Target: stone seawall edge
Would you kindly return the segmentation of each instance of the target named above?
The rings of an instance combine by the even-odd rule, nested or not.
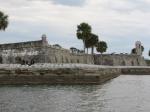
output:
[[[99,84],[103,83],[120,75],[121,73],[120,69],[114,68],[106,68],[108,69],[102,68],[93,69],[89,68],[67,68],[49,69],[42,70],[40,69],[32,69],[34,70],[28,69],[10,69],[10,71],[7,67],[7,69],[2,68],[4,69],[0,69],[0,85],[15,84],[53,84]]]

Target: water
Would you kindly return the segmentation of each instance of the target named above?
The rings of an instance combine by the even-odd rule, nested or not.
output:
[[[78,86],[45,86],[1,86],[0,89],[0,112],[150,112],[150,76],[138,76],[122,75],[102,85],[90,85],[84,86],[86,85]]]

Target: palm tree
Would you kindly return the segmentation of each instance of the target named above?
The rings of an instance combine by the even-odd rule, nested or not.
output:
[[[98,53],[99,51],[101,54],[105,52],[106,52],[106,51],[108,47],[107,48],[107,43],[104,41],[100,41],[99,43],[98,41],[97,48],[96,48]]]
[[[91,54],[95,53],[94,52],[94,48],[97,44],[99,40],[97,35],[93,34],[91,34],[90,44],[91,46]]]
[[[91,47],[91,54],[95,53],[94,52],[94,47],[97,45],[98,41],[98,36],[92,33],[91,34],[90,38],[85,41],[87,50],[88,50],[89,47]]]
[[[4,14],[4,13],[0,11],[0,30],[5,30],[7,28],[8,24],[8,16]]]
[[[107,43],[104,41],[100,41],[99,43],[98,41],[97,48],[96,49],[98,50],[96,51],[101,53],[101,61],[102,59],[102,53],[106,52],[106,51],[108,47],[107,48]],[[101,63],[102,65],[102,60]]]
[[[87,23],[81,23],[81,24],[77,26],[77,34],[76,32],[77,38],[82,40],[84,45],[84,53],[85,51],[85,46],[86,48],[85,42],[89,37],[90,39],[91,30],[91,26]]]
[[[85,41],[85,47],[87,50],[87,55],[88,53],[88,48],[92,47],[91,46],[90,44],[90,40],[91,38],[87,39]]]

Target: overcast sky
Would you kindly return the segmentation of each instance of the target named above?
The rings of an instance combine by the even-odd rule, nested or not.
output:
[[[99,39],[107,42],[109,47],[107,53],[115,52],[119,53],[123,52],[130,53],[132,48],[134,47],[137,40],[141,41],[145,49],[144,56],[147,58],[148,51],[150,47],[149,42],[150,44],[150,0],[0,0],[0,10],[9,15],[9,25],[5,32],[0,32],[0,43],[18,42],[22,41],[39,40],[42,34],[46,34],[48,38],[49,44],[53,44],[57,43],[66,48],[75,47],[82,48],[82,41],[76,38],[76,26],[82,22],[86,22],[90,24],[95,34],[99,35]]]

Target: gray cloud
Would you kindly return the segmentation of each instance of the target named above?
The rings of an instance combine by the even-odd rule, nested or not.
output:
[[[59,4],[73,6],[82,6],[84,4],[85,0],[53,0],[54,3]]]
[[[26,0],[29,1],[36,1],[49,2],[54,2],[52,3],[57,4],[69,6],[82,6],[85,2],[85,0]]]
[[[123,13],[130,13],[130,12],[138,10],[139,11],[147,11],[145,12],[150,11],[150,2],[147,1],[149,0],[117,0],[115,1],[109,1],[107,5],[106,6],[112,10],[117,11]]]
[[[149,20],[150,16],[149,7],[150,0],[134,0],[134,2],[131,0],[114,0],[116,1],[108,0],[81,0],[64,0],[20,0],[9,0],[9,2],[5,0],[0,0],[0,4],[1,10],[8,14],[10,23],[6,32],[0,32],[1,43],[15,42],[32,40],[36,40],[40,39],[40,38],[43,33],[47,35],[50,44],[58,43],[64,47],[68,48],[73,46],[78,48],[82,48],[82,41],[76,39],[76,25],[82,22],[88,22],[93,28],[93,32],[99,35],[99,38],[108,42],[109,50],[108,48],[108,53],[114,52],[126,52],[130,53],[131,50],[134,46],[135,41],[140,40],[146,48],[144,53],[147,58],[147,54],[149,47],[149,42],[150,32],[149,34],[150,26],[150,22]]]

